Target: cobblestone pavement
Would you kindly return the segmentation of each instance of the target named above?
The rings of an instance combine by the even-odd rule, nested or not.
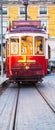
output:
[[[17,112],[16,117],[15,130],[55,130],[55,113],[51,110],[47,104],[38,92],[35,87],[31,88],[30,86],[29,88],[23,87],[25,88],[21,88],[20,91],[18,103]],[[8,127],[9,125],[10,127],[10,123],[9,119],[11,119],[11,115],[12,115],[14,109],[13,105],[14,105],[15,102],[16,104],[17,90],[14,88],[8,88],[0,97],[0,130],[8,130]],[[39,88],[47,95],[50,100],[51,98],[51,103],[52,101],[55,106],[55,74],[50,74],[52,75],[48,75],[43,78],[43,80],[42,84],[46,86],[44,87]],[[11,129],[9,129],[9,130],[13,130]],[[13,123],[13,120],[12,121]]]
[[[55,83],[55,73],[52,73],[47,75],[43,78],[43,82],[51,82]]]
[[[6,75],[5,73],[2,77],[0,74],[0,85],[9,78],[6,77]]]
[[[18,104],[17,112],[16,121],[16,125],[15,130],[55,130],[55,116],[51,109],[49,107],[44,100],[39,94],[35,88],[24,88],[20,90],[20,94]]]
[[[40,89],[43,93],[44,91],[44,93],[49,100],[50,100],[54,107],[55,105],[55,74],[52,74],[47,76],[43,79],[42,86],[41,84]]]
[[[6,89],[6,90],[0,97],[0,130],[12,130],[13,119],[14,115],[14,108],[16,105],[17,91],[17,87],[16,89],[12,88],[10,88]]]

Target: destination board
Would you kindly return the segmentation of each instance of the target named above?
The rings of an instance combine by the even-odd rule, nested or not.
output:
[[[41,26],[41,22],[42,21],[38,20],[33,21],[35,20],[31,21],[13,21],[12,23],[12,27],[15,28],[19,26]]]

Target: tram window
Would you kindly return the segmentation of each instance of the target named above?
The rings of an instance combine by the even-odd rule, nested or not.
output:
[[[33,55],[33,37],[31,36],[25,36],[21,37],[21,55]]]
[[[42,40],[38,40],[40,41],[37,41],[37,53],[39,54],[43,54],[43,45]]]
[[[19,42],[19,39],[17,39],[11,38],[11,42]]]
[[[11,38],[10,41],[11,45],[10,43],[10,52],[12,55],[16,54],[17,56],[19,49],[19,38]]]
[[[43,38],[41,37],[35,37],[34,45],[34,49],[35,55],[39,54],[43,54]]]

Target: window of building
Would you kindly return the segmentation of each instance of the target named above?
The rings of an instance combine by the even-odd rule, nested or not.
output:
[[[20,15],[25,15],[25,7],[20,7]]]
[[[48,21],[46,19],[42,19],[44,20],[41,20],[41,25],[43,28],[44,29],[48,32]]]
[[[3,15],[7,15],[7,7],[3,7]]]
[[[5,34],[7,30],[8,25],[8,21],[3,21],[3,34]]]
[[[2,9],[2,13],[3,15],[7,15],[7,10],[8,12],[7,7],[2,7],[1,9]],[[0,11],[0,16],[1,14],[1,10]]]
[[[5,34],[8,26],[8,21],[4,21],[3,19],[3,34]],[[1,26],[1,20],[0,22],[0,28]],[[0,35],[1,33],[1,27],[0,29]]]
[[[46,15],[47,13],[47,7],[45,7],[41,6],[39,9],[39,15],[44,15],[42,14]]]

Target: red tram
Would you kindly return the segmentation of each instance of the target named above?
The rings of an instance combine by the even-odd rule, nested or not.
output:
[[[13,28],[9,31],[6,33],[6,72],[7,78],[8,76],[10,80],[13,81],[13,80],[17,82],[27,82],[25,81],[32,82],[37,82],[42,80],[42,77],[46,75],[47,73],[48,62],[47,51],[47,40],[48,36],[46,32],[46,31],[41,28],[41,22],[39,21],[13,21]]]

